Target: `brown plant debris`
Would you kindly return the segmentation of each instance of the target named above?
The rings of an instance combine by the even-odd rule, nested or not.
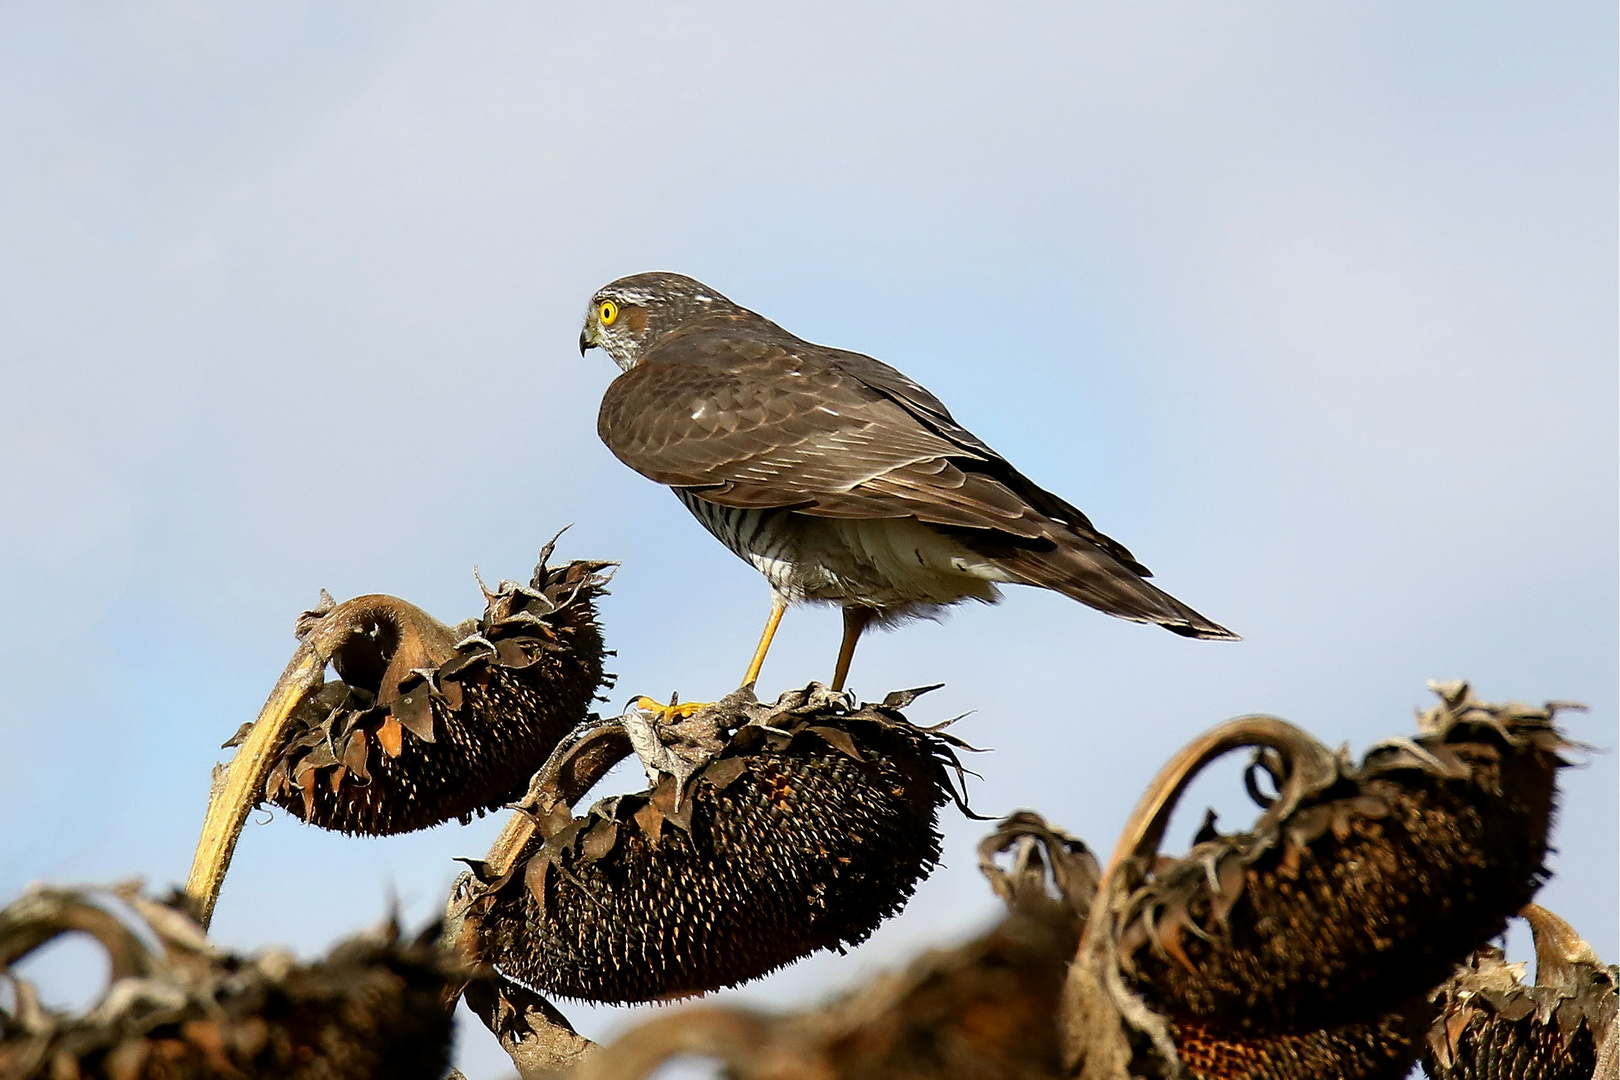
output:
[[[543,991],[570,997],[613,1002],[646,1001],[700,993],[754,979],[814,951],[857,944],[900,908],[939,860],[938,806],[960,795],[959,739],[909,723],[901,713],[916,692],[893,694],[880,705],[858,705],[815,683],[762,706],[746,688],[678,724],[659,727],[636,709],[608,725],[616,752],[597,756],[589,775],[566,780],[571,753],[602,746],[601,729],[561,745],[523,802],[534,831],[513,853],[479,864],[457,884],[447,931],[471,957],[490,962],[507,976]],[[573,816],[570,803],[633,747],[654,779],[648,790],[601,800],[582,816]]]
[[[301,703],[266,781],[264,795],[271,802],[322,828],[373,835],[409,832],[456,818],[463,821],[516,800],[562,735],[584,720],[603,682],[604,649],[594,609],[609,563],[582,560],[548,569],[549,543],[528,586],[503,580],[494,592],[485,591],[485,614],[451,629],[396,597],[370,596],[332,605],[330,598],[298,620],[298,636],[337,635],[327,649],[339,679],[328,681]]]
[[[184,897],[159,903],[142,895],[136,884],[105,891],[34,888],[0,912],[0,978],[10,981],[13,1011],[0,1010],[0,1075],[10,1080],[96,1078],[108,1080],[183,1080],[187,1078],[317,1080],[440,1078],[448,1067],[453,1031],[447,1003],[469,975],[467,968],[431,944],[400,942],[397,925],[341,943],[323,961],[306,965],[279,951],[246,958],[219,951],[186,911]],[[81,1016],[43,1008],[33,987],[9,968],[39,946],[73,931],[89,933],[106,948],[111,980],[100,1000]]]
[[[1537,955],[1535,984],[1523,982],[1523,964],[1507,964],[1500,948],[1480,948],[1433,996],[1440,1013],[1429,1032],[1423,1055],[1423,1071],[1434,1080],[1592,1080],[1596,1075],[1600,1047],[1615,1040],[1618,967],[1603,965],[1589,945],[1563,920],[1532,903],[1523,912],[1532,929]],[[1615,1062],[1611,1051],[1606,1076],[1615,1077]]]
[[[469,983],[463,996],[468,1007],[487,1027],[510,1057],[522,1078],[552,1078],[580,1065],[598,1046],[575,1031],[570,1023],[550,1002],[521,985],[495,974]]]
[[[1358,766],[1283,722],[1263,717],[1230,722],[1203,738],[1168,767],[1137,811],[1105,880],[1071,974],[1068,1024],[1071,1060],[1081,1076],[1177,1075],[1176,1056],[1192,1075],[1404,1077],[1433,1012],[1423,999],[1471,951],[1498,934],[1540,886],[1565,741],[1553,722],[1558,707],[1492,706],[1475,700],[1465,683],[1436,686],[1442,702],[1419,718],[1419,735],[1374,746]],[[1251,831],[1224,837],[1207,825],[1200,841],[1180,860],[1154,858],[1175,799],[1198,770],[1215,756],[1241,745],[1259,746],[1247,786],[1266,809]],[[1252,1048],[1262,1045],[1270,1065],[1245,1064]],[[1267,775],[1279,794],[1261,795],[1259,776]]]

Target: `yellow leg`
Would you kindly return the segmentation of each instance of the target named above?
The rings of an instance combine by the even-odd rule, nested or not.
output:
[[[776,631],[787,606],[783,600],[773,595],[772,610],[742,684],[751,687],[756,680]],[[664,704],[644,695],[633,702],[636,708],[656,714],[660,723],[671,723],[688,718],[711,703],[704,702],[689,702]]]
[[[844,635],[836,665],[832,687],[834,691],[843,691],[858,639],[873,619],[874,613],[872,609],[863,607],[845,607],[843,611],[844,621]]]
[[[757,647],[741,685],[752,686],[756,681],[775,633],[786,609],[786,603],[773,594],[772,610]]]

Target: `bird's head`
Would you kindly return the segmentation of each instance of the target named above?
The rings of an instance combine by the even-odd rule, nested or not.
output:
[[[593,347],[602,347],[624,371],[632,367],[649,347],[694,318],[719,311],[732,312],[741,310],[724,296],[695,279],[674,273],[650,272],[621,278],[599,289],[592,298],[579,338],[580,354]]]

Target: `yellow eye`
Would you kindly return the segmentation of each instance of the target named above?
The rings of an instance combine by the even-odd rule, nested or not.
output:
[[[601,302],[598,310],[599,320],[602,325],[609,326],[616,320],[619,310],[616,304],[610,300]]]

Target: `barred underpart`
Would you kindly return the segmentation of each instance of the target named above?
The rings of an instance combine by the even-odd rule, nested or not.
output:
[[[303,702],[290,720],[293,730],[266,782],[264,798],[318,826],[353,834],[383,835],[414,831],[455,818],[464,822],[516,800],[562,736],[585,720],[599,690],[613,680],[603,672],[604,650],[594,604],[604,592],[608,563],[581,560],[548,569],[549,544],[527,586],[503,580],[493,593],[485,589],[485,614],[452,629],[395,597],[360,597],[337,606],[326,600],[299,620],[299,637],[343,626],[331,661],[338,674]],[[227,747],[245,738],[245,727]]]
[[[604,799],[576,818],[558,792],[539,779],[525,801],[540,827],[505,868],[480,864],[456,886],[464,918],[453,921],[465,949],[517,981],[561,996],[611,1002],[636,1002],[701,993],[754,979],[815,951],[857,944],[903,905],[940,858],[937,810],[950,797],[960,802],[959,739],[909,723],[900,712],[915,694],[893,694],[881,705],[858,705],[815,684],[764,707],[745,689],[680,724],[654,731],[646,715],[633,712],[618,721],[621,750],[598,760],[586,787],[634,747],[657,781],[646,791]],[[597,737],[593,734],[563,745],[541,777],[559,773],[558,758]]]
[[[142,895],[137,884],[100,891],[34,888],[0,912],[0,972],[67,932],[88,933],[105,948],[111,977],[102,999],[80,1016],[43,1007],[32,984],[10,972],[12,1012],[0,1005],[0,1075],[12,1080],[78,1077],[114,1080],[180,1080],[193,1077],[244,1080],[438,1080],[449,1066],[453,1032],[451,1011],[443,1004],[476,973],[428,942],[402,943],[396,925],[337,945],[324,961],[305,965],[278,951],[250,958],[226,953],[209,941],[179,895],[160,902]]]
[[[1489,946],[1478,951],[1433,996],[1440,1013],[1429,1033],[1422,1058],[1425,1073],[1434,1080],[1593,1080],[1601,1047],[1610,1046],[1609,1076],[1614,1074],[1613,1047],[1616,1036],[1616,986],[1620,979],[1620,968],[1603,965],[1589,945],[1562,919],[1533,904],[1524,911],[1534,934],[1537,955],[1535,984],[1523,982],[1523,964],[1506,964],[1502,950]]]

